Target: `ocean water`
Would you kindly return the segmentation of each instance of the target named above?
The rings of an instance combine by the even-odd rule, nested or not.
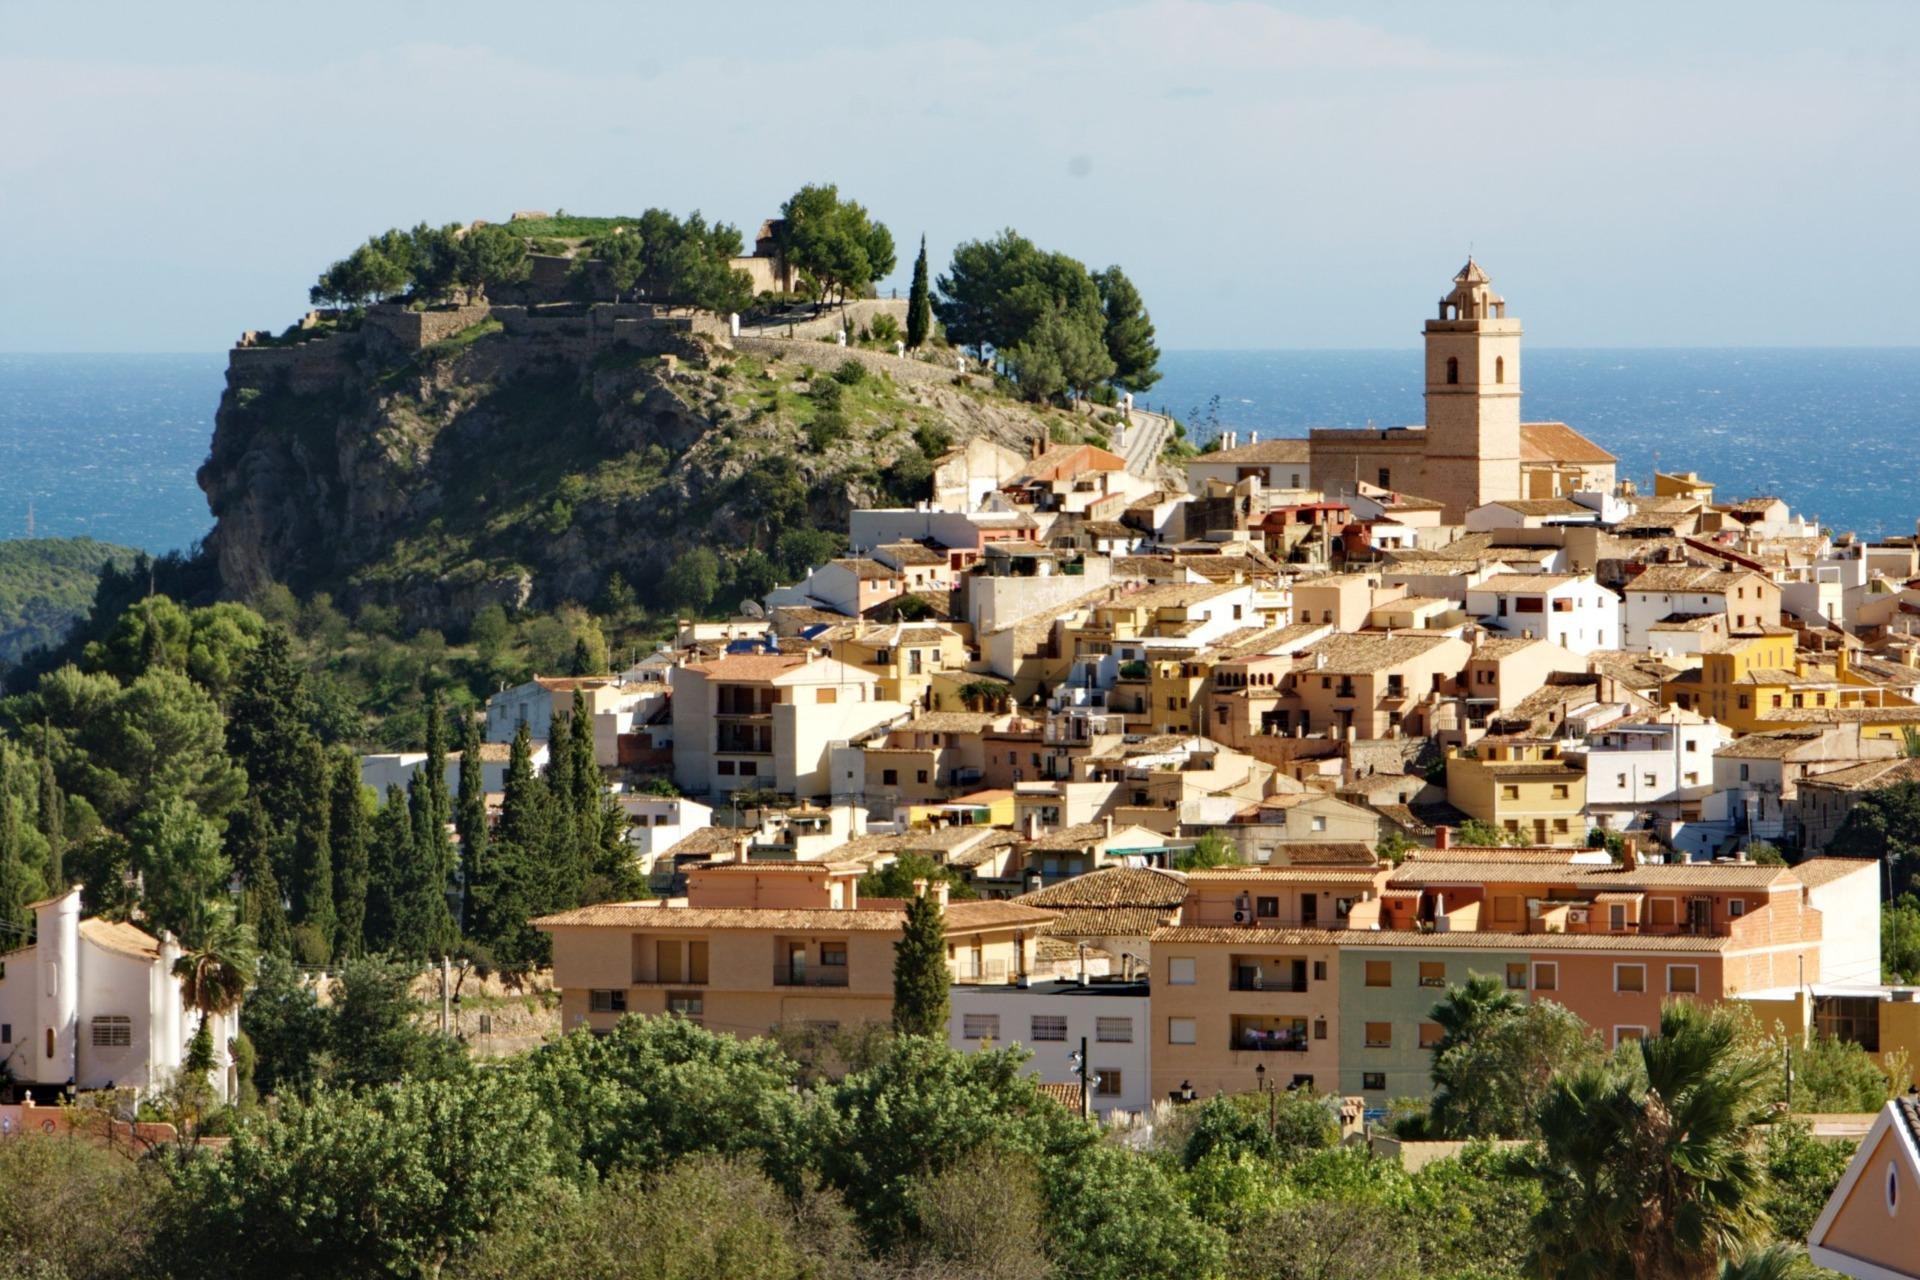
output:
[[[1920,348],[1840,349],[1529,349],[1523,361],[1523,417],[1531,421],[1563,420],[1620,458],[1620,475],[1648,488],[1653,470],[1698,472],[1715,483],[1717,496],[1778,495],[1797,513],[1870,537],[1913,533],[1920,514]],[[1416,347],[1400,351],[1167,351],[1162,358],[1163,379],[1140,400],[1179,416],[1204,441],[1215,429],[1297,436],[1314,426],[1397,426],[1423,421],[1421,355]]]
[[[1564,420],[1621,458],[1621,474],[1647,484],[1653,469],[1699,471],[1730,497],[1770,492],[1832,526],[1873,537],[1913,531],[1920,514],[1920,349],[1818,349],[1582,350],[1528,349],[1524,366],[1524,414],[1531,420]],[[223,380],[225,353],[121,356],[0,354],[0,537],[26,536],[29,504],[39,536],[88,535],[157,552],[190,547],[211,525],[193,475],[205,456]],[[1297,436],[1313,426],[1401,425],[1423,420],[1419,351],[1166,352],[1163,379],[1141,401],[1199,426],[1201,438],[1215,428]]]
[[[89,536],[158,553],[189,547],[211,528],[211,517],[193,476],[208,452],[214,414],[224,383],[225,353],[96,356],[0,354],[0,538],[27,536],[29,510],[38,537]]]

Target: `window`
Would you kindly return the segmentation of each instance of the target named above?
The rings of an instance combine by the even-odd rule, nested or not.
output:
[[[1697,994],[1699,989],[1698,980],[1698,967],[1693,965],[1669,965],[1667,969],[1667,991],[1672,994]]]
[[[831,966],[844,967],[847,963],[847,954],[844,944],[832,943],[822,943],[820,951],[820,961],[823,966]]]
[[[751,761],[740,761],[738,767],[738,772],[740,776],[757,776],[757,762]]]
[[[1325,832],[1327,829],[1327,818],[1324,816],[1314,816],[1311,820],[1310,826],[1313,832]]]
[[[589,1007],[591,1012],[613,1012],[624,1013],[627,1008],[627,992],[622,989],[596,989],[590,991],[590,1000]]]
[[[816,704],[836,704],[838,689],[830,687],[821,687],[816,689]]]
[[[1191,1045],[1196,1043],[1196,1019],[1181,1017],[1168,1018],[1167,1029],[1168,1044]]]
[[[1621,1044],[1640,1041],[1645,1037],[1646,1028],[1642,1026],[1615,1026],[1614,1031],[1614,1042],[1616,1046]]]
[[[1447,385],[1457,385],[1459,381],[1459,361],[1457,357],[1448,357],[1446,363],[1446,375],[1445,380]]]
[[[1123,1091],[1123,1074],[1121,1069],[1113,1067],[1097,1067],[1094,1092],[1095,1096],[1106,1097],[1119,1096]]]
[[[1445,987],[1445,967],[1443,962],[1419,962],[1418,980],[1420,987]]]
[[[1640,993],[1645,991],[1645,966],[1641,964],[1614,964],[1614,989],[1616,993]]]
[[[1739,771],[1738,775],[1740,781],[1747,781],[1750,777],[1750,766],[1744,763],[1739,766]]]
[[[1366,961],[1364,967],[1365,983],[1366,987],[1390,987],[1392,983],[1392,966],[1390,961]]]
[[[1494,380],[1496,384],[1504,384],[1504,357],[1496,357],[1494,370],[1495,374]]]
[[[723,776],[733,776],[735,772],[734,762],[729,760],[722,760],[717,763],[717,772]]]
[[[882,771],[882,785],[889,786],[897,785],[898,781],[898,772],[894,769],[886,769]]]
[[[704,998],[702,993],[695,991],[668,992],[666,1003],[667,1013],[681,1016],[697,1024],[701,1021],[704,1015]]]
[[[97,1015],[91,1019],[91,1043],[94,1048],[129,1048],[132,1042],[130,1018],[126,1015]]]
[[[1570,795],[1568,783],[1553,784],[1551,796],[1555,799],[1568,799]]]
[[[1443,1035],[1442,1029],[1438,1024],[1429,1022],[1420,1022],[1418,1029],[1418,1046],[1423,1049],[1431,1049],[1439,1043]]]
[[[1313,980],[1318,981],[1325,981],[1327,977],[1327,971],[1326,962],[1321,960],[1315,960],[1312,966]]]
[[[1256,913],[1259,918],[1278,918],[1278,897],[1268,896],[1263,896],[1256,899]]]
[[[1527,966],[1525,962],[1512,962],[1505,965],[1504,971],[1506,987],[1510,990],[1524,990],[1526,986],[1527,974]]]
[[[1557,962],[1540,962],[1533,965],[1533,989],[1537,991],[1552,991],[1557,989]]]
[[[1390,1048],[1392,1043],[1392,1026],[1390,1022],[1370,1022],[1364,1023],[1364,1045],[1369,1048]]]
[[[1384,1072],[1363,1072],[1362,1077],[1362,1087],[1364,1091],[1378,1092],[1386,1090],[1386,1078]]]
[[[11,1024],[5,1023],[0,1023],[0,1044],[11,1044],[13,1041]]]
[[[1609,929],[1616,931],[1625,930],[1627,922],[1626,908],[1624,904],[1609,904]]]
[[[1738,918],[1744,915],[1745,904],[1743,899],[1734,898],[1727,901],[1727,913],[1730,918]]]
[[[1037,1015],[1031,1015],[1029,1039],[1034,1042],[1049,1041],[1064,1041],[1067,1037],[1067,1018],[1063,1015]]]
[[[1190,957],[1170,957],[1168,964],[1168,981],[1170,985],[1195,985],[1195,960]]]
[[[1506,800],[1519,800],[1519,787],[1515,784],[1503,784],[1502,789],[1502,798]]]
[[[963,1014],[963,1038],[969,1040],[997,1040],[999,1036],[999,1016],[995,1014],[970,1014]]]
[[[1133,1029],[1131,1017],[1101,1017],[1096,1019],[1095,1041],[1106,1043],[1133,1043]]]
[[[1328,1024],[1325,1016],[1316,1017],[1313,1026],[1313,1039],[1325,1041],[1328,1036]]]

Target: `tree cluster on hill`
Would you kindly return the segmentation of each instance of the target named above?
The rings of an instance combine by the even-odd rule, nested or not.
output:
[[[781,217],[775,225],[775,247],[783,259],[799,273],[805,291],[818,302],[843,302],[849,294],[862,295],[877,281],[890,274],[897,262],[892,233],[855,201],[841,198],[834,184],[815,184],[802,187],[781,206]]]
[[[657,207],[592,239],[576,259],[573,271],[576,290],[589,294],[595,283],[595,263],[604,274],[617,302],[632,297],[666,304],[691,306],[721,314],[744,311],[752,301],[750,277],[730,265],[730,259],[741,255],[743,244],[739,229],[727,223],[708,223],[697,210],[683,220]]]
[[[1064,253],[1044,251],[1009,228],[993,240],[965,242],[956,249],[948,272],[939,277],[933,309],[951,342],[997,360],[1029,400],[1050,400],[1067,393],[1089,397],[1103,384],[1126,391],[1143,392],[1159,379],[1153,326],[1138,291],[1117,265],[1095,273]]]
[[[485,296],[488,286],[525,280],[531,269],[525,239],[491,224],[465,228],[456,223],[434,228],[422,222],[410,231],[392,229],[373,237],[324,271],[309,292],[312,303],[350,309],[406,295],[423,302],[441,302],[460,292],[468,302]]]

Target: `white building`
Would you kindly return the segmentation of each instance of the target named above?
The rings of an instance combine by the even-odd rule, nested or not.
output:
[[[1655,565],[1624,585],[1622,648],[1643,652],[1650,647],[1652,626],[1668,618],[1688,618],[1711,614],[1724,615],[1728,630],[1736,631],[1781,625],[1781,589],[1761,573],[1707,569],[1691,565]]]
[[[1513,636],[1530,635],[1558,644],[1577,655],[1620,647],[1620,598],[1589,575],[1511,573],[1494,575],[1466,589],[1466,612],[1479,618],[1484,626]]]
[[[427,759],[425,752],[394,752],[362,755],[360,762],[362,783],[383,797],[391,784],[409,793],[414,779]],[[479,745],[484,793],[503,792],[510,763],[510,743],[486,742]],[[447,754],[445,776],[448,795],[458,798],[460,790],[461,752],[452,752]],[[532,743],[531,762],[536,773],[544,771],[550,760],[549,745],[542,740]]]
[[[619,796],[618,801],[628,820],[628,841],[645,869],[650,869],[653,858],[671,847],[687,835],[711,825],[712,808],[690,798],[627,793]]]
[[[1714,788],[1715,752],[1732,741],[1731,731],[1716,722],[1675,706],[1652,713],[1616,721],[1586,737],[1587,811],[1594,824],[1613,831],[1635,827],[1641,814],[1678,820],[1685,805],[1697,805]]]
[[[199,1027],[200,1014],[185,1005],[173,967],[182,952],[171,938],[156,939],[130,923],[80,918],[82,892],[78,888],[31,905],[37,924],[36,943],[0,956],[0,1053],[15,1084],[50,1102],[38,1092],[73,1085],[82,1090],[122,1087],[144,1091],[166,1087],[184,1062],[187,1045]],[[213,1032],[215,1069],[210,1078],[221,1100],[233,1098],[238,1090],[229,1047],[238,1030],[238,1012],[216,1016]]]
[[[1080,1081],[1070,1058],[1086,1042],[1089,1069],[1098,1082],[1089,1091],[1089,1107],[1096,1115],[1119,1111],[1141,1114],[1151,1109],[1149,1048],[1152,1036],[1148,986],[1144,983],[1051,981],[1021,986],[955,984],[950,990],[950,1044],[963,1052],[1018,1044],[1033,1053],[1024,1067],[1044,1082],[1077,1086]]]

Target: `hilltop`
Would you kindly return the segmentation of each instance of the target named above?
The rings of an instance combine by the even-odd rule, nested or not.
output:
[[[668,605],[729,605],[832,555],[854,507],[908,504],[924,496],[933,458],[976,435],[1021,448],[1040,439],[1106,441],[1100,418],[999,395],[986,377],[957,375],[949,352],[922,361],[819,341],[730,337],[718,318],[644,304],[586,303],[496,307],[481,303],[426,309],[374,305],[355,328],[325,326],[235,348],[209,458],[198,476],[217,521],[207,540],[227,594],[249,598],[273,581],[304,595],[325,590],[344,603],[394,606],[415,626],[458,626],[488,604],[537,609],[626,589]],[[668,573],[696,547],[714,552],[668,587]]]

